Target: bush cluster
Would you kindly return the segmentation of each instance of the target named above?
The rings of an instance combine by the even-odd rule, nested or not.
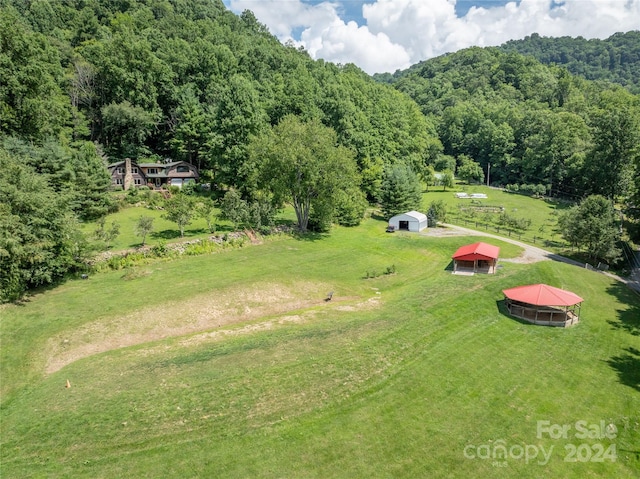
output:
[[[169,259],[183,255],[194,256],[214,253],[224,249],[243,248],[248,242],[247,236],[241,234],[225,234],[222,236],[217,236],[202,240],[186,243],[168,244],[164,242],[159,243],[150,248],[134,252],[129,252],[119,255],[114,255],[102,261],[98,261],[89,268],[95,272],[110,270],[120,270],[146,264],[158,259]]]
[[[372,271],[367,270],[365,275],[364,278],[367,279],[371,279],[379,277],[382,275],[391,275],[396,273],[396,267],[395,265],[391,265],[387,267],[381,272],[380,272],[376,270],[370,270]]]
[[[505,188],[506,191],[513,193],[519,193],[525,195],[533,196],[537,197],[541,197],[545,195],[548,189],[546,185],[540,184],[508,184]]]

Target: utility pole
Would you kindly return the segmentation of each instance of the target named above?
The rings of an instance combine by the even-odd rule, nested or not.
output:
[[[489,186],[490,182],[490,165],[491,167],[490,163],[488,163],[487,174],[487,186]]]

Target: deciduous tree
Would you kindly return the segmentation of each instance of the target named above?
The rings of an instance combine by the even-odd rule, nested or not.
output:
[[[484,179],[484,174],[483,170],[479,164],[469,157],[465,155],[460,155],[458,158],[460,164],[457,170],[457,176],[468,184],[471,184],[472,181],[478,183],[483,183]]]
[[[215,204],[211,198],[203,198],[198,200],[196,204],[196,211],[199,217],[205,220],[207,224],[207,228],[210,233],[214,233],[216,229],[215,218]]]
[[[621,251],[616,247],[616,243],[619,238],[619,228],[617,224],[617,216],[612,204],[608,199],[599,195],[592,195],[583,200],[579,205],[573,207],[559,218],[559,224],[564,238],[573,246],[586,251],[588,257],[594,260],[601,259],[613,261],[619,257]]]
[[[429,226],[436,226],[438,222],[446,222],[447,211],[445,202],[442,200],[437,200],[432,202],[431,203],[427,214],[429,221]]]
[[[440,183],[443,187],[443,191],[446,191],[447,188],[453,188],[454,184],[454,176],[452,171],[450,170],[444,170],[441,174],[440,179]]]
[[[141,237],[142,241],[141,243],[144,247],[147,235],[153,231],[153,224],[154,218],[149,216],[141,215],[138,219],[136,223],[135,228],[136,235]]]
[[[295,210],[299,229],[303,232],[307,230],[312,209],[317,214],[328,215],[329,220],[334,219],[338,193],[360,183],[353,152],[341,146],[336,146],[337,140],[334,130],[322,125],[318,119],[305,122],[293,115],[288,115],[267,133],[254,139],[251,146],[251,157],[258,166],[259,184],[272,193],[275,204],[290,202]],[[327,220],[326,215],[321,220]]]
[[[179,229],[181,237],[184,237],[184,229],[191,223],[195,213],[192,197],[181,193],[178,193],[165,201],[164,207],[165,211],[164,218],[172,222],[176,223]]]

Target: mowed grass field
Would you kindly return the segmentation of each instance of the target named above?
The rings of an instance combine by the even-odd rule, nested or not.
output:
[[[566,247],[556,227],[557,215],[568,208],[567,204],[549,200],[537,199],[480,185],[468,185],[458,184],[455,188],[444,191],[438,187],[432,187],[424,194],[421,211],[427,212],[431,202],[441,200],[445,202],[448,212],[447,222],[496,233],[495,221],[500,213],[485,214],[481,212],[482,207],[503,207],[505,213],[516,218],[527,218],[531,220],[531,226],[524,232],[511,234],[516,239],[560,252]],[[113,251],[135,248],[141,245],[141,237],[136,234],[136,224],[141,215],[153,218],[153,230],[145,239],[146,245],[154,245],[164,242],[168,243],[206,238],[211,235],[207,228],[206,221],[196,215],[185,229],[185,237],[181,238],[176,224],[164,218],[164,210],[137,206],[129,206],[113,214],[108,215],[106,219],[106,230],[116,221],[119,225],[119,234],[111,243],[109,249]],[[233,231],[233,225],[228,221],[220,219],[220,211],[216,208],[216,232],[220,234]],[[485,193],[489,198],[480,200],[458,199],[454,193],[463,191],[470,193]],[[94,221],[82,225],[83,232],[93,241],[97,225]],[[289,206],[278,216],[281,221],[295,222],[295,214]],[[461,211],[459,207],[474,208],[480,210],[472,216]],[[503,227],[503,234],[508,235]]]
[[[384,222],[371,219],[358,228],[336,228],[330,235],[280,239],[219,254],[160,261],[140,267],[135,275],[118,271],[94,275],[87,281],[75,280],[34,296],[24,304],[0,306],[1,476],[5,478],[221,477],[230,478],[428,477],[621,478],[640,477],[640,298],[618,282],[600,274],[549,261],[529,265],[505,262],[495,275],[457,276],[449,271],[451,254],[461,245],[480,240],[500,246],[503,259],[520,255],[519,247],[486,238],[384,234]],[[524,324],[505,315],[502,289],[539,282],[571,290],[585,299],[580,324],[562,330]],[[566,429],[559,438],[538,429],[539,423]],[[333,301],[323,301],[328,291],[334,291]],[[381,274],[394,265],[395,274]],[[593,437],[580,434],[587,427]]]
[[[524,242],[560,252],[569,247],[558,232],[557,222],[558,216],[569,208],[569,203],[549,199],[533,198],[529,196],[509,192],[480,185],[467,185],[457,184],[456,188],[445,191],[438,187],[432,187],[423,196],[423,210],[427,211],[431,202],[441,200],[445,202],[448,212],[447,222],[496,233],[496,223],[501,212],[486,213],[482,209],[504,208],[503,212],[511,217],[520,219],[525,218],[531,220],[531,224],[527,230],[520,232],[513,232],[511,236]],[[487,195],[487,199],[478,199],[474,200],[456,198],[455,192],[482,193]],[[503,226],[501,232],[504,236],[508,236],[508,232]]]

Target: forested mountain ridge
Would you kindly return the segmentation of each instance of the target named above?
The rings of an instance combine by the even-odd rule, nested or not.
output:
[[[520,40],[511,40],[497,48],[507,52],[514,52],[535,57],[539,61],[545,64],[557,64],[565,67],[572,73],[590,80],[605,80],[620,84],[624,86],[634,93],[640,93],[640,31],[632,31],[624,33],[617,33],[604,40],[567,37],[543,37],[535,33]]]
[[[474,47],[426,61],[389,76],[377,76],[378,80],[390,82],[399,90],[408,94],[419,104],[424,114],[435,123],[446,154],[459,164],[470,159],[479,163],[485,172],[491,164],[490,182],[498,184],[541,184],[553,195],[577,200],[591,194],[598,194],[630,204],[637,204],[637,193],[640,187],[639,160],[640,97],[617,85],[606,82],[592,82],[573,75],[562,67],[542,64],[533,58],[492,48]]]
[[[41,1],[28,3],[5,1],[0,20],[4,70],[11,80],[0,94],[0,123],[4,133],[38,141],[53,135],[73,139],[86,139],[99,143],[110,159],[170,157],[195,163],[203,169],[215,172],[215,181],[237,187],[248,137],[274,124],[289,113],[306,118],[318,117],[337,132],[340,143],[357,151],[359,164],[386,163],[410,157],[419,164],[440,151],[435,132],[409,99],[371,81],[369,77],[352,65],[341,67],[311,59],[305,52],[281,45],[248,11],[237,17],[225,8],[220,0],[199,0],[104,2]],[[43,75],[33,76],[34,69]]]

